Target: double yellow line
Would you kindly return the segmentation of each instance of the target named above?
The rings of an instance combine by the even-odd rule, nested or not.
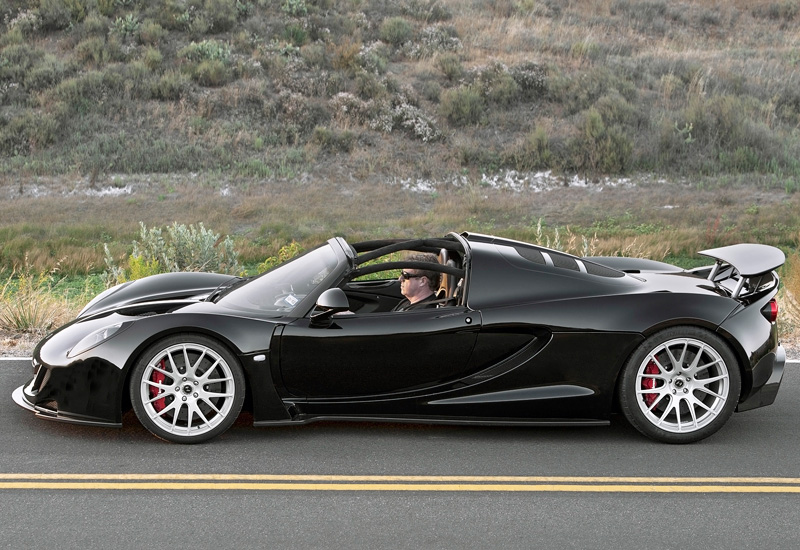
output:
[[[30,473],[0,474],[0,490],[188,490],[247,491],[410,491],[433,492],[557,492],[618,493],[800,493],[800,478],[772,477],[619,477],[543,476],[446,476],[316,475],[222,474],[42,474]]]

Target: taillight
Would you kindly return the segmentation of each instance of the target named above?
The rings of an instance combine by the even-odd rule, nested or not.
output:
[[[771,299],[761,310],[762,315],[771,323],[777,320],[779,310],[777,300]]]

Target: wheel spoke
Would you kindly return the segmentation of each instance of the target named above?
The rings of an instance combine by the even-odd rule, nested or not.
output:
[[[199,357],[191,367],[192,375],[197,376],[198,367],[200,366],[202,362],[206,355],[206,350],[204,349]]]

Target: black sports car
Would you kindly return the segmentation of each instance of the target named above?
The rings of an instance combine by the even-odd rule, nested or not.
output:
[[[253,279],[201,273],[162,274],[117,286],[95,297],[74,321],[46,337],[34,350],[32,381],[14,391],[14,401],[44,418],[94,425],[121,426],[123,413],[131,405],[142,424],[156,436],[175,442],[193,443],[210,439],[230,427],[246,403],[257,427],[336,419],[510,425],[605,425],[618,410],[643,434],[659,441],[685,444],[716,433],[733,413],[772,404],[782,380],[785,358],[776,328],[778,277],[774,270],[786,260],[780,249],[756,244],[741,244],[700,252],[716,261],[710,266],[688,271],[657,261],[617,257],[580,258],[531,244],[473,233],[452,234],[443,238],[369,241],[352,245],[338,237]],[[405,268],[442,274],[433,308],[391,311],[402,298],[396,273]],[[437,253],[438,264],[402,258],[403,250]]]

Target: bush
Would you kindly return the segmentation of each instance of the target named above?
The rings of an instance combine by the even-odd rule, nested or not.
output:
[[[23,80],[27,71],[44,58],[44,51],[26,44],[14,44],[6,47],[0,51],[0,81],[5,80],[19,82]]]
[[[467,86],[445,91],[441,96],[440,109],[440,113],[451,123],[456,126],[462,126],[481,123],[485,116],[486,107],[484,99],[479,90],[473,86]]]
[[[413,29],[411,25],[405,18],[399,17],[391,17],[382,23],[379,34],[381,40],[396,47],[398,47],[411,40],[413,33]]]
[[[311,137],[311,143],[317,145],[321,150],[332,153],[341,152],[347,153],[351,152],[355,144],[356,137],[354,133],[350,131],[337,132],[326,127],[317,126],[313,131]]]
[[[542,127],[535,127],[526,137],[522,145],[514,155],[513,162],[515,169],[520,171],[541,170],[545,170],[553,168],[555,163],[555,157],[550,148],[549,138],[547,133]]]
[[[212,30],[216,33],[228,31],[235,27],[238,17],[237,0],[205,0],[204,7],[204,11],[210,23]]]
[[[146,67],[152,71],[158,71],[162,67],[163,61],[163,55],[158,48],[154,47],[149,47],[144,50],[142,57],[142,60]]]
[[[83,63],[90,63],[97,66],[102,65],[109,61],[110,52],[106,47],[106,42],[104,38],[95,36],[86,39],[78,43],[75,47],[75,56]]]
[[[455,28],[451,26],[439,25],[433,25],[423,29],[420,34],[420,43],[412,53],[412,57],[428,57],[443,52],[455,52],[460,51],[463,47],[462,43]]]
[[[291,23],[284,29],[283,36],[288,42],[297,47],[305,45],[308,40],[308,32],[302,27],[304,26],[295,23]]]
[[[585,174],[595,175],[600,174],[624,173],[630,164],[633,148],[633,143],[618,126],[606,126],[601,115],[596,109],[592,108],[583,115],[580,130],[580,135],[571,142],[572,164],[569,168]]]
[[[200,61],[211,60],[225,62],[229,60],[231,53],[230,46],[226,43],[211,39],[197,43],[193,42],[181,50],[178,54],[191,61]]]
[[[218,60],[204,60],[195,66],[192,72],[192,79],[202,86],[211,87],[218,87],[227,83],[230,77],[230,73],[224,63]]]
[[[435,61],[435,65],[444,75],[449,81],[457,81],[462,78],[464,72],[464,68],[458,55],[453,53],[446,53],[437,57]]]
[[[303,252],[303,249],[295,240],[290,243],[281,247],[277,255],[268,257],[258,267],[258,272],[265,272],[297,256]]]
[[[111,32],[117,35],[121,38],[138,38],[139,33],[141,26],[141,22],[133,14],[129,14],[125,17],[119,17],[115,19],[110,28]]]
[[[153,98],[165,101],[171,101],[179,99],[190,91],[191,87],[191,83],[188,77],[177,71],[170,71],[161,76],[154,85],[152,91]]]
[[[303,16],[307,15],[308,11],[305,0],[284,0],[281,6],[282,11],[287,14],[296,17]]]
[[[155,45],[162,41],[167,35],[167,31],[159,24],[151,20],[146,20],[141,26],[139,30],[139,41],[145,45]]]
[[[222,239],[220,235],[206,229],[202,224],[188,226],[175,223],[165,228],[148,228],[140,221],[140,240],[133,242],[133,249],[126,270],[115,262],[107,246],[105,246],[105,261],[107,269],[104,278],[108,286],[149,275],[160,273],[184,271],[199,271],[238,274],[241,270],[232,239],[228,237]]]
[[[66,68],[59,58],[47,54],[41,61],[28,71],[24,81],[26,89],[30,91],[38,91],[50,88],[60,82],[66,72]]]
[[[510,73],[519,86],[522,93],[525,97],[531,98],[543,96],[547,90],[546,69],[541,65],[535,62],[527,62],[511,68]]]
[[[86,18],[78,30],[78,35],[82,38],[93,36],[105,37],[111,26],[111,21],[106,17],[96,12],[91,12]]]
[[[41,19],[42,28],[49,30],[58,30],[67,28],[72,21],[72,13],[64,0],[40,0],[39,5],[39,12]]]

